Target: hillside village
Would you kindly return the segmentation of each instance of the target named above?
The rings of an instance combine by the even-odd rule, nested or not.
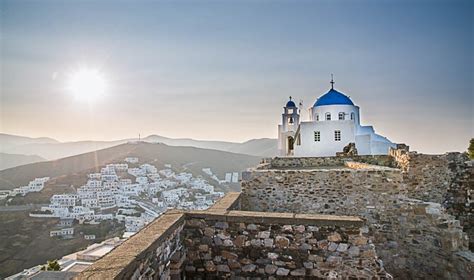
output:
[[[55,218],[60,218],[58,225],[61,229],[50,231],[50,237],[57,236],[70,237],[74,234],[74,230],[71,226],[76,222],[80,224],[96,224],[106,220],[114,220],[125,223],[126,235],[134,234],[166,210],[171,208],[197,210],[205,210],[225,193],[216,191],[213,186],[201,177],[193,177],[193,174],[185,172],[176,173],[168,163],[165,169],[159,170],[152,164],[140,164],[138,157],[126,157],[123,162],[108,164],[97,173],[90,173],[86,184],[77,188],[75,193],[55,194],[50,198],[50,204],[30,213],[30,217]],[[25,195],[30,192],[40,192],[43,188],[49,177],[33,179],[28,186],[16,188],[3,196]],[[238,180],[238,172],[226,173],[226,180],[221,180],[214,175],[209,167],[204,171],[219,183],[224,183]],[[94,238],[90,236],[86,238]]]
[[[28,194],[28,193],[39,192],[44,188],[46,182],[48,182],[50,178],[48,177],[44,177],[40,178],[36,178],[28,183],[28,185],[15,188],[11,190],[4,190],[0,191],[0,200],[5,199],[9,197],[13,197],[19,195],[24,196]]]

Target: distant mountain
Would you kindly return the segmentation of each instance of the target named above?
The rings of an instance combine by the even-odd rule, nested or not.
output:
[[[179,138],[177,139],[169,138],[157,135],[150,135],[142,140],[149,142],[158,142],[173,146],[189,146],[208,149],[211,149],[227,151],[227,150],[235,145],[238,145],[238,143],[230,142],[218,141],[214,141],[196,140],[188,138]]]
[[[70,156],[77,155],[102,149],[112,147],[117,145],[122,144],[127,142],[127,140],[120,140],[116,141],[86,141],[70,142],[46,143],[28,144],[16,146],[9,149],[9,152],[17,154],[36,154],[49,160],[62,158]]]
[[[45,161],[45,159],[36,155],[26,155],[14,154],[0,153],[0,170],[4,170],[5,169],[14,167],[31,163]]]
[[[51,161],[34,163],[16,167],[0,171],[0,189],[11,189],[27,183],[36,177],[41,177],[48,176],[52,178],[62,176],[71,176],[80,174],[84,178],[87,173],[99,171],[101,166],[113,162],[122,162],[125,157],[134,156],[138,157],[142,163],[151,163],[160,168],[167,164],[172,164],[174,167],[187,170],[197,175],[203,174],[202,168],[210,167],[214,173],[223,178],[226,172],[240,172],[247,168],[255,165],[260,161],[260,157],[201,148],[170,146],[159,143],[154,144],[145,142],[141,142],[134,144],[128,143],[92,152]]]
[[[176,139],[168,138],[156,135],[151,135],[143,139],[144,141],[151,142],[160,142],[168,145],[175,146],[189,146],[208,149],[212,149],[237,153],[252,155],[263,157],[271,157],[276,155],[277,147],[277,140],[275,139],[264,138],[260,139],[254,139],[241,143],[218,141],[211,141],[197,140],[185,138],[181,139]]]
[[[245,143],[240,143],[229,149],[228,151],[232,152],[245,154],[254,155],[262,157],[272,157],[276,156],[277,152],[277,139],[263,138],[261,139],[254,139],[244,142]]]
[[[0,134],[0,142],[1,152],[14,154],[35,155],[51,160],[89,152],[107,148],[133,141],[138,139],[125,139],[113,141],[89,141],[67,142],[59,142],[53,139],[47,138],[31,138],[4,134]],[[172,146],[186,146],[232,152],[257,156],[262,157],[271,157],[276,155],[277,147],[277,140],[265,138],[263,139],[255,139],[242,143],[218,141],[209,141],[189,139],[177,139],[169,138],[157,135],[151,135],[142,139],[144,141],[154,143],[162,143]]]
[[[55,143],[59,143],[58,141],[51,138],[43,137],[38,138],[34,138],[22,136],[12,135],[8,134],[0,133],[0,152],[6,152],[11,148],[17,146],[31,144]]]

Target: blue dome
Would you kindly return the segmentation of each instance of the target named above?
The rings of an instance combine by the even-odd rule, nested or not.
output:
[[[350,98],[343,94],[333,89],[331,89],[325,94],[319,98],[318,98],[313,107],[319,106],[330,105],[354,105]]]
[[[294,102],[290,100],[290,101],[287,102],[286,107],[296,107],[296,106]]]

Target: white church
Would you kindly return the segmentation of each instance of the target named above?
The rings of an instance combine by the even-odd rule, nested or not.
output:
[[[290,98],[285,107],[282,116],[282,123],[278,127],[278,144],[279,156],[313,157],[330,156],[334,156],[350,143],[355,143],[356,148],[359,155],[379,155],[388,154],[390,147],[394,147],[397,145],[381,135],[376,134],[372,126],[362,126],[360,123],[360,108],[353,103],[349,97],[334,89],[334,81],[331,79],[331,89],[326,93],[317,99],[310,111],[309,121],[300,121],[300,112],[298,108]]]

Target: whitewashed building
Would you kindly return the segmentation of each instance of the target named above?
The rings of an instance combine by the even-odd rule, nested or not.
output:
[[[65,228],[63,229],[50,231],[50,237],[63,236],[72,236],[74,233],[74,228]]]
[[[296,156],[300,157],[321,156],[335,156],[337,152],[342,152],[344,147],[351,143],[355,143],[359,155],[375,155],[388,154],[389,148],[397,146],[387,138],[375,133],[373,126],[364,126],[360,124],[360,108],[354,104],[350,98],[342,93],[334,89],[334,81],[331,79],[331,89],[326,93],[317,99],[313,106],[309,109],[311,118],[307,121],[300,121],[300,111],[294,102],[290,99],[285,106],[282,116],[282,123],[278,127],[278,148],[280,156]]]
[[[139,161],[140,160],[136,157],[128,157],[124,159],[125,162],[132,163],[138,163]]]
[[[56,205],[63,207],[71,207],[75,206],[78,196],[77,194],[54,194],[50,199],[51,204]]]

